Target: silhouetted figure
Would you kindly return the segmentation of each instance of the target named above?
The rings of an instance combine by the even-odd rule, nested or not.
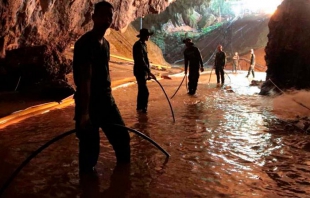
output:
[[[184,42],[186,46],[186,48],[184,51],[185,72],[186,76],[189,67],[188,83],[188,94],[190,95],[194,95],[196,92],[198,81],[200,75],[199,73],[199,69],[202,73],[204,71],[202,59],[200,51],[194,44],[191,39],[187,38],[183,40],[183,44]]]
[[[104,37],[105,32],[111,26],[114,11],[113,6],[109,3],[104,1],[95,4],[94,14],[92,15],[93,25],[93,29],[82,36],[75,44],[73,62],[73,67],[74,81],[76,85],[76,92],[74,96],[75,102],[75,108],[76,134],[79,140],[79,169],[80,173],[96,173],[94,168],[97,162],[100,148],[99,128],[102,128],[109,141],[112,145],[116,155],[117,164],[130,163],[130,137],[128,131],[124,129],[110,125],[115,124],[124,125],[121,115],[112,95],[111,90],[111,83],[109,71],[110,48],[109,43]]]
[[[138,86],[137,105],[136,109],[138,112],[147,113],[147,110],[149,93],[146,82],[151,79],[155,79],[156,77],[152,74],[150,70],[150,66],[148,56],[147,45],[145,42],[149,40],[150,36],[154,34],[147,29],[143,28],[142,28],[139,35],[136,36],[141,39],[137,40],[139,41],[136,41],[133,47],[134,70],[134,75],[136,79]]]
[[[249,77],[249,76],[252,71],[253,78],[255,78],[254,68],[255,66],[255,56],[254,51],[252,48],[250,52],[251,52],[250,63],[250,65],[247,76],[245,77]]]
[[[238,52],[235,52],[235,56],[234,54],[233,58],[232,73],[235,71],[236,74],[237,72],[237,67],[239,67],[239,57]]]
[[[217,78],[217,84],[219,84],[221,79],[221,84],[223,85],[225,81],[224,74],[224,68],[226,64],[226,55],[224,51],[221,49],[223,49],[222,45],[218,45],[218,52],[216,53],[214,66]]]

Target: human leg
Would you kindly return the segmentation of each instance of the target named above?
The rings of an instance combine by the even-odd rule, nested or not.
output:
[[[225,69],[221,68],[220,69],[221,83],[224,84],[225,80],[224,74],[224,70]]]
[[[190,75],[187,76],[188,83],[187,84],[188,94],[190,94],[191,90],[191,86]]]
[[[92,172],[94,167],[97,163],[98,158],[100,150],[100,143],[99,128],[94,126],[90,126],[87,130],[77,130],[77,136],[79,140],[79,169],[80,173],[88,173]]]
[[[236,72],[236,64],[237,63],[233,62],[232,69],[232,74],[235,70]]]
[[[122,118],[118,108],[115,103],[112,107],[111,107],[106,111],[101,123],[101,126],[107,138],[111,144],[115,152],[116,158],[118,164],[127,163],[131,162],[130,161],[130,138],[129,134],[127,130],[123,128],[111,125],[112,124],[116,124],[120,125],[125,126],[125,125]]]
[[[217,80],[218,85],[220,82],[220,68],[216,67],[215,69]]]
[[[190,82],[191,82],[190,85],[191,83],[190,87],[191,86],[190,90],[190,94],[195,94],[196,92],[197,87],[198,83],[199,75],[199,71],[197,72],[191,72],[189,76]]]
[[[147,106],[148,102],[149,92],[147,86],[145,77],[136,77],[137,82],[138,86],[138,90],[137,103],[137,110],[147,110]]]
[[[250,74],[252,69],[251,70],[251,65],[248,70],[248,75],[247,73],[246,77],[249,77]]]
[[[254,78],[255,78],[254,69],[254,65],[251,65],[250,67],[253,77]],[[249,74],[250,76],[250,73]]]
[[[188,94],[192,94],[191,95],[195,93],[194,87],[195,89],[195,83],[193,78],[193,74],[191,72],[188,77],[189,82],[188,83]]]

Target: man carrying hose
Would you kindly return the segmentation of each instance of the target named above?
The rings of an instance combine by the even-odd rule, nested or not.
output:
[[[141,39],[137,40],[139,41],[136,41],[133,47],[133,51],[134,67],[133,71],[138,85],[137,106],[136,110],[139,112],[143,113],[147,113],[148,101],[149,93],[146,82],[151,79],[156,79],[156,77],[152,74],[150,70],[150,66],[148,56],[147,46],[146,41],[148,41],[150,37],[153,33],[149,32],[149,30],[145,28],[142,28],[139,35],[136,36]]]

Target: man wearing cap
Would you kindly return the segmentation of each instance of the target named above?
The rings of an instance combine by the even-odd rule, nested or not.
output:
[[[186,46],[186,48],[184,51],[185,71],[185,75],[187,75],[187,71],[189,66],[188,86],[188,94],[190,95],[194,95],[196,92],[199,76],[199,69],[202,73],[204,71],[202,59],[200,51],[193,43],[191,39],[187,38],[183,40],[183,44],[184,42]]]
[[[226,54],[227,53],[223,52],[223,48],[222,45],[218,45],[217,50],[218,48],[218,52],[216,53],[214,65],[215,70],[217,78],[217,84],[219,85],[221,79],[221,83],[223,86],[225,81],[224,74],[224,68],[226,64]]]
[[[133,71],[137,81],[138,86],[137,105],[136,110],[139,112],[143,113],[147,113],[147,111],[149,92],[147,86],[146,81],[152,79],[156,79],[156,77],[152,74],[150,70],[150,66],[148,58],[147,46],[145,42],[149,40],[150,36],[154,34],[147,29],[146,28],[142,28],[139,35],[136,36],[140,39],[136,41],[133,47],[133,52],[134,66]]]

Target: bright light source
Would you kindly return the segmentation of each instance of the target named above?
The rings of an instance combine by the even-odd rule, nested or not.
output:
[[[277,8],[277,6],[281,4],[282,0],[261,0],[257,1],[249,0],[244,0],[244,8],[246,8],[253,12],[259,12],[263,13],[270,14],[274,13]]]
[[[235,15],[256,13],[273,14],[277,8],[282,2],[284,0],[236,0],[232,1],[225,1],[228,2],[232,5],[232,9],[235,14]]]

